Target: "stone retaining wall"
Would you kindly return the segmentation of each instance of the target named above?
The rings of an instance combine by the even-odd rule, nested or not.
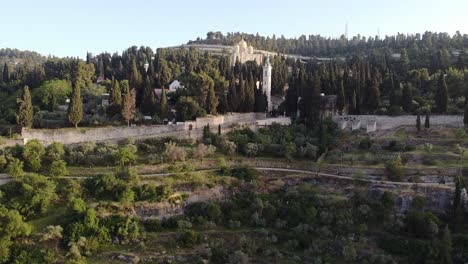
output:
[[[208,125],[213,133],[217,133],[219,128],[221,128],[221,133],[226,133],[238,127],[248,127],[255,130],[259,126],[258,122],[261,121],[262,126],[274,123],[285,123],[284,118],[272,118],[266,119],[265,113],[232,113],[220,116],[210,116],[199,118],[193,121],[179,122],[176,124],[147,126],[125,127],[116,127],[81,128],[47,129],[22,129],[22,136],[24,143],[35,138],[45,145],[48,145],[54,142],[60,142],[64,144],[71,144],[89,142],[96,142],[121,140],[129,138],[141,139],[157,137],[175,136],[181,138],[200,138],[203,134],[203,128]]]
[[[368,125],[373,125],[374,120],[376,123],[376,130],[387,130],[395,128],[401,126],[415,126],[416,122],[417,116],[413,115],[395,116],[366,115],[346,115],[344,116],[334,116],[333,120],[338,123],[340,127],[345,121],[347,124],[346,128],[351,128],[349,124],[356,124],[360,123],[360,128],[367,128]],[[445,125],[457,127],[463,127],[463,116],[459,115],[434,115],[430,116],[430,125]],[[424,116],[421,116],[423,124],[424,122]],[[353,130],[356,128],[352,128]]]

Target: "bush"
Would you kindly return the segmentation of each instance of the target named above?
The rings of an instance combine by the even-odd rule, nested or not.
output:
[[[24,163],[18,159],[14,158],[12,158],[9,163],[8,167],[8,171],[10,175],[12,175],[13,178],[17,178],[23,175],[24,173],[23,169],[23,165]]]
[[[62,143],[54,142],[46,148],[46,158],[47,158],[49,162],[55,161],[63,159],[65,153],[64,146]]]
[[[185,210],[185,215],[191,218],[191,219],[195,219],[199,217],[205,218],[206,220],[216,222],[220,222],[222,215],[221,209],[220,209],[219,205],[215,203],[205,202],[197,202],[188,205]]]
[[[25,162],[26,168],[32,171],[37,172],[41,167],[41,165],[42,159],[45,153],[45,149],[44,148],[40,142],[36,140],[32,140],[25,144],[23,152],[23,158]]]
[[[201,241],[201,237],[199,233],[193,230],[185,230],[181,235],[179,239],[183,244],[185,246],[192,246],[200,242]]]
[[[49,168],[49,175],[52,177],[59,177],[66,176],[68,173],[66,165],[66,162],[62,160],[56,160],[54,161],[53,161]]]
[[[153,232],[161,232],[163,229],[161,221],[157,219],[150,219],[144,222],[143,221],[143,225],[146,230],[146,231]]]
[[[211,145],[199,144],[196,148],[192,149],[192,154],[193,158],[197,158],[201,160],[203,160],[206,156],[210,156],[213,155],[216,151],[216,147],[215,147]]]
[[[363,150],[367,150],[370,149],[373,143],[373,141],[370,137],[366,137],[366,138],[361,140],[359,143],[359,144],[358,148]]]
[[[165,143],[165,153],[164,151],[165,156],[169,162],[184,161],[185,161],[186,157],[186,153],[187,154],[184,148],[177,146],[177,144],[176,143],[171,141],[172,142]]]
[[[250,181],[256,180],[258,177],[258,172],[254,169],[253,168],[244,166],[245,167],[238,167],[231,169],[231,175],[236,178],[241,180]]]
[[[249,157],[253,157],[258,155],[259,149],[258,145],[255,143],[247,143],[244,150],[245,154]]]
[[[400,181],[403,179],[404,175],[404,167],[402,163],[400,155],[396,155],[394,159],[387,163],[385,168],[386,168],[387,175],[391,181]]]
[[[123,166],[125,166],[134,163],[137,157],[136,155],[137,149],[136,145],[131,144],[127,144],[126,146],[121,147],[113,154],[113,158],[114,158],[116,164]]]

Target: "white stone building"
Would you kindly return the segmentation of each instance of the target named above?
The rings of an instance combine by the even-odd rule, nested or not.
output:
[[[183,89],[184,87],[178,80],[174,80],[169,86],[169,92],[175,92],[179,89]]]
[[[233,47],[233,51],[230,59],[232,66],[234,66],[237,60],[242,64],[248,61],[255,61],[259,64],[262,63],[263,59],[263,54],[261,53],[256,53],[251,45],[248,45],[247,42],[242,39],[238,44]]]

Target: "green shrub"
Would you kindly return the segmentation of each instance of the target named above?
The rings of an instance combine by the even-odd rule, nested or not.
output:
[[[24,158],[26,168],[34,172],[38,172],[41,167],[41,165],[42,159],[45,153],[45,149],[44,148],[40,142],[36,140],[32,140],[25,144],[23,152],[23,160]]]
[[[373,140],[369,137],[367,137],[363,139],[359,142],[359,144],[358,148],[363,150],[367,150],[370,149],[373,143]]]
[[[52,177],[59,177],[66,176],[68,173],[66,165],[66,162],[62,160],[56,160],[52,162],[49,168],[49,175]]]
[[[150,219],[143,222],[143,225],[146,231],[153,232],[161,232],[163,229],[161,221],[157,219]]]
[[[400,155],[396,155],[394,159],[390,161],[386,164],[386,172],[389,179],[393,181],[399,181],[403,180],[404,176],[404,167],[402,163]]]
[[[201,241],[201,237],[199,233],[193,230],[186,230],[180,235],[179,240],[179,241],[183,243],[184,246],[192,246],[200,242]]]
[[[241,167],[231,168],[231,175],[236,178],[242,180],[249,181],[256,180],[258,177],[258,172],[254,169],[250,167],[245,166]]]

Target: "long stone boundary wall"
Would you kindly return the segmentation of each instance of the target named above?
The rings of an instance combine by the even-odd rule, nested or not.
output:
[[[416,122],[417,116],[413,115],[395,116],[364,115],[347,115],[343,116],[334,116],[333,119],[338,124],[340,128],[345,129],[351,129],[353,130],[362,128],[367,130],[375,124],[376,126],[376,130],[387,130],[395,128],[401,126],[415,126]],[[430,115],[430,122],[431,126],[438,125],[436,126],[443,125],[457,127],[463,127],[463,116],[459,115]],[[422,125],[424,125],[425,116],[422,115],[421,118]],[[357,124],[360,126],[353,126]],[[372,130],[367,132],[373,132]]]
[[[219,128],[221,128],[221,133],[226,133],[238,127],[248,127],[252,129],[256,129],[260,126],[270,125],[273,123],[290,124],[290,118],[266,118],[265,113],[231,113],[226,115],[214,116],[210,116],[199,118],[193,121],[181,122],[174,124],[149,126],[119,127],[77,128],[51,129],[23,129],[22,134],[23,142],[25,143],[30,140],[34,139],[38,140],[46,146],[54,142],[60,142],[64,144],[71,144],[89,142],[115,141],[129,138],[142,139],[156,137],[174,136],[180,138],[200,138],[203,134],[203,128],[209,124],[211,132],[218,133]]]

